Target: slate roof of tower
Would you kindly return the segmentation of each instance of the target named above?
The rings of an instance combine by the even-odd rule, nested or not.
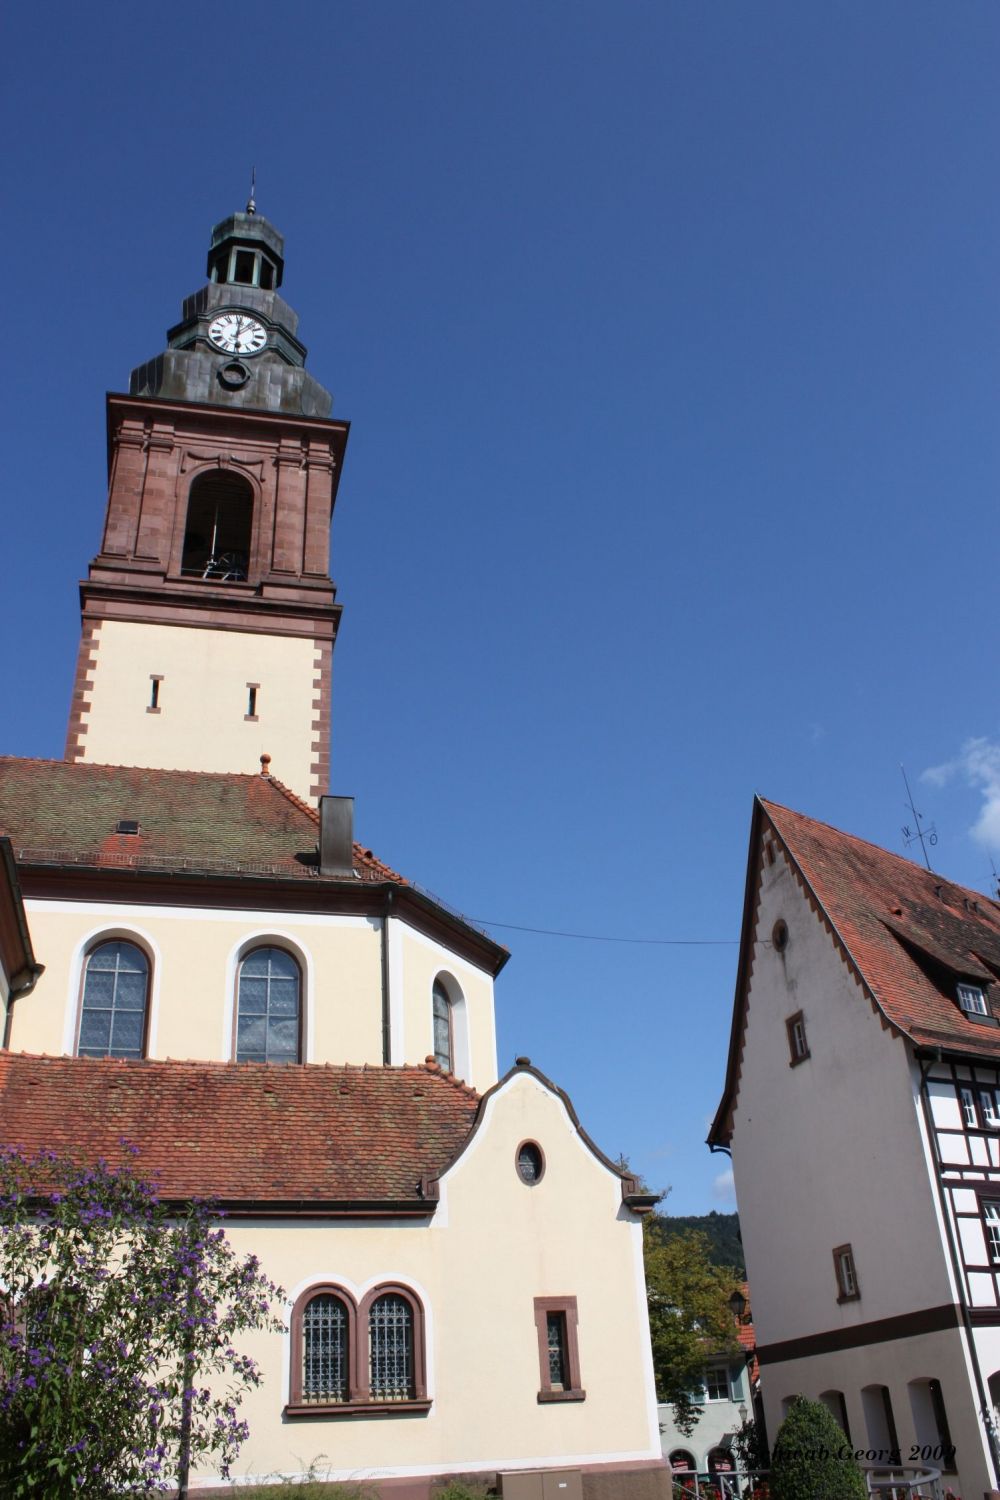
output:
[[[958,1007],[955,985],[963,979],[983,987],[996,1017],[1000,1020],[1000,904],[982,893],[961,887],[905,858],[777,804],[757,798],[754,810],[738,985],[725,1093],[708,1140],[724,1144],[739,1081],[739,1061],[754,943],[770,935],[754,933],[762,842],[771,832],[787,856],[797,880],[828,927],[835,943],[888,1025],[920,1046],[937,1047],[1000,1061],[1000,1025],[971,1020]]]
[[[123,1139],[139,1150],[134,1170],[155,1183],[164,1199],[210,1198],[221,1202],[317,1206],[324,1203],[422,1205],[421,1180],[439,1176],[456,1156],[472,1131],[480,1100],[472,1089],[431,1066],[371,1067],[103,1060],[0,1053],[0,1141],[31,1153],[41,1148],[82,1161],[123,1161]]]
[[[319,824],[318,813],[272,776],[153,769],[0,757],[0,833],[9,836],[17,861],[236,872],[308,879],[319,878],[316,854]],[[407,883],[360,844],[354,845],[355,872],[363,881]],[[116,824],[124,818],[140,822],[139,835],[116,834]]]

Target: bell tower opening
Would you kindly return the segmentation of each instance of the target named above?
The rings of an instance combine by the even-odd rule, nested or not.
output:
[[[190,486],[181,567],[182,575],[223,582],[244,581],[248,575],[253,515],[253,490],[247,479],[229,470],[213,469],[196,476]]]

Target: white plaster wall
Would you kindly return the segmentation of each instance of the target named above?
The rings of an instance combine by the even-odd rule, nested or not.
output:
[[[660,1459],[641,1255],[641,1224],[621,1204],[620,1183],[581,1142],[560,1100],[528,1074],[517,1073],[489,1102],[484,1123],[442,1183],[442,1201],[430,1226],[372,1221],[349,1224],[306,1221],[287,1228],[268,1222],[228,1224],[227,1233],[241,1251],[252,1251],[293,1296],[317,1281],[341,1282],[358,1291],[386,1279],[399,1279],[419,1292],[427,1318],[428,1389],[434,1404],[426,1416],[281,1420],[290,1378],[288,1337],[264,1334],[243,1342],[265,1367],[265,1385],[243,1404],[252,1432],[236,1473],[299,1474],[322,1454],[340,1479]],[[583,1402],[538,1404],[539,1360],[533,1305],[535,1296],[577,1296],[581,1379],[587,1396]],[[539,1141],[546,1159],[545,1174],[535,1187],[523,1185],[515,1170],[515,1149],[527,1136]]]
[[[852,1450],[869,1449],[873,1440],[866,1424],[862,1393],[866,1386],[888,1386],[903,1464],[917,1462],[910,1450],[928,1440],[917,1428],[907,1383],[935,1378],[941,1382],[952,1442],[956,1448],[957,1478],[948,1478],[955,1493],[966,1496],[983,1494],[992,1488],[988,1448],[984,1429],[978,1417],[971,1368],[958,1330],[951,1330],[761,1367],[767,1433],[773,1446],[781,1424],[782,1402],[797,1394],[817,1401],[823,1392],[839,1389],[845,1397]]]
[[[305,799],[311,798],[315,708],[316,644],[310,639],[205,628],[108,621],[99,623],[94,640],[96,658],[83,719],[82,758],[89,762],[159,768],[241,773],[259,773],[261,753],[272,755],[271,773]],[[247,721],[248,682],[260,683],[256,704],[257,721]],[[158,713],[149,713],[151,674],[161,675]]]
[[[733,1164],[758,1342],[767,1344],[952,1302],[955,1298],[942,1237],[939,1210],[926,1160],[916,1083],[904,1042],[885,1031],[780,854],[775,865],[764,869],[739,1094],[734,1117]],[[831,1250],[845,1242],[853,1246],[861,1299],[840,1304]],[[811,1057],[791,1068],[785,1020],[802,1010]],[[790,936],[784,953],[776,952],[770,938],[777,918],[786,921]]]
[[[671,1404],[660,1404],[658,1408],[661,1448],[665,1457],[677,1449],[683,1449],[694,1457],[699,1471],[708,1469],[708,1454],[722,1443],[723,1438],[738,1431],[741,1427],[740,1406],[742,1402],[748,1416],[753,1415],[745,1369],[742,1364],[730,1366],[731,1400],[703,1403],[702,1414],[690,1436],[681,1435],[675,1424]]]

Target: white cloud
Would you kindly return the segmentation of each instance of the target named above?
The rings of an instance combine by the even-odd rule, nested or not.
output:
[[[976,841],[990,848],[1000,848],[1000,744],[983,737],[975,737],[966,741],[957,757],[951,761],[924,771],[921,780],[936,786],[943,786],[957,776],[979,792],[983,800],[979,815],[969,832]]]
[[[735,1204],[735,1191],[733,1173],[731,1168],[715,1176],[713,1183],[713,1195],[717,1200]]]

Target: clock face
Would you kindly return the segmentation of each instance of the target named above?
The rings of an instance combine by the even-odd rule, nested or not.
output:
[[[263,349],[267,341],[267,332],[263,325],[253,317],[235,312],[227,312],[216,317],[209,326],[208,335],[211,342],[221,350],[233,354],[252,355]]]

